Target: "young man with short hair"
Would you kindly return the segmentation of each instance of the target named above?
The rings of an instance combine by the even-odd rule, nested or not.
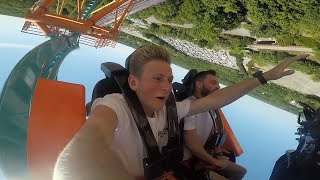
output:
[[[214,131],[214,127],[213,118],[217,117],[216,111],[211,111],[211,115],[208,111],[184,118],[184,140],[185,144],[184,153],[184,160],[193,160],[194,156],[202,160],[219,170],[219,174],[214,171],[209,172],[211,179],[223,180],[227,178],[230,179],[242,179],[246,173],[246,169],[232,162],[226,157],[221,155],[218,148],[214,149],[205,149],[204,147],[209,137]],[[207,96],[211,93],[215,91],[220,89],[219,81],[214,70],[209,70],[200,72],[194,77],[193,84],[193,96],[188,97],[188,99],[193,100],[202,98]],[[216,154],[209,154],[208,151],[214,152]],[[216,143],[214,142],[208,142],[211,143]]]
[[[143,178],[144,173],[143,170],[142,158],[146,156],[146,152],[136,125],[126,102],[122,94],[111,94],[94,101],[89,119],[61,153],[56,164],[54,175],[54,179],[75,179],[79,180],[84,179],[132,179]],[[167,141],[167,133],[159,133],[167,128],[166,120],[165,103],[172,89],[173,74],[170,65],[170,56],[167,50],[158,46],[147,46],[135,50],[129,57],[130,64],[128,82],[130,87],[138,96],[160,149]],[[178,118],[180,119],[184,117],[219,108],[228,104],[243,96],[260,84],[259,80],[255,78],[251,78],[242,82],[214,92],[203,98],[192,101],[186,100],[177,104]],[[284,70],[289,65],[303,56],[299,56],[287,60],[277,66],[263,75],[266,80],[274,80],[293,73]]]

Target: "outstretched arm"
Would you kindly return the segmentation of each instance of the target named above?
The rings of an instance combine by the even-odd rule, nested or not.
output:
[[[191,103],[189,112],[187,116],[193,115],[202,112],[208,111],[212,109],[217,109],[229,104],[248,93],[250,91],[260,85],[259,79],[255,78],[251,78],[219,90],[213,92],[207,96],[193,101]],[[272,69],[262,74],[267,81],[272,80],[280,79],[284,76],[290,75],[295,72],[291,70],[285,70],[289,65],[298,60],[306,57],[309,55],[299,55],[301,56],[296,56],[285,60],[281,63],[276,66]]]
[[[113,110],[106,106],[98,105],[91,113],[90,117],[84,125],[59,156],[58,160],[55,167],[53,180],[71,180],[76,179],[80,180],[91,179],[131,179],[122,166],[121,162],[116,157],[114,152],[109,149],[109,145],[112,143],[115,129],[116,129],[118,121],[116,113]]]

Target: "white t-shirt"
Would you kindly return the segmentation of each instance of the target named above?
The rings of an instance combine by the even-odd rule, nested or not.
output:
[[[202,146],[204,146],[210,134],[213,127],[213,122],[212,117],[211,117],[209,112],[204,112],[192,116],[186,117],[184,119],[184,130],[191,130],[196,129],[196,134],[197,134]],[[192,155],[192,154],[184,145],[184,160],[189,159]],[[193,96],[191,96],[187,98],[191,100],[193,100],[197,99]],[[215,116],[214,112],[213,115]]]
[[[114,110],[118,118],[118,122],[116,130],[114,134],[114,139],[111,148],[118,156],[128,173],[136,177],[143,177],[144,172],[142,160],[147,156],[146,151],[139,132],[130,110],[127,103],[122,94],[110,94],[100,98],[96,99],[93,103],[92,109],[99,105],[104,105],[109,107]],[[162,110],[155,112],[155,118],[148,118],[148,120],[160,150],[167,144],[168,136],[168,132],[166,116],[166,107],[164,106]],[[177,107],[177,111],[179,122],[189,112],[190,106],[190,100],[186,100],[184,101],[176,103]]]

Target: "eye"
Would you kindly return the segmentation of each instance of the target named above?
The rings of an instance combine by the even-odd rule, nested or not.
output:
[[[217,85],[219,83],[216,81],[212,81],[210,82],[214,85]]]
[[[160,77],[153,77],[154,80],[160,81],[162,78]]]

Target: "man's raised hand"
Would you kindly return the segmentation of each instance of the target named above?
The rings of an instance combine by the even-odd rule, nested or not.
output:
[[[301,59],[305,58],[310,55],[308,54],[303,54],[305,55],[301,55],[285,59],[285,60],[270,70],[264,73],[263,75],[264,77],[267,81],[272,80],[276,80],[281,78],[285,76],[293,74],[295,72],[292,70],[284,70],[288,67],[294,62],[295,62]]]

